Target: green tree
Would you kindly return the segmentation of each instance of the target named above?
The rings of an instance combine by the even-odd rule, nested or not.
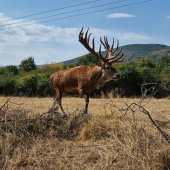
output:
[[[18,77],[16,76],[14,76],[11,74],[6,75],[0,75],[0,94],[7,95],[13,94],[15,91],[15,85]]]
[[[0,75],[2,75],[6,74],[6,70],[5,67],[0,67]]]
[[[54,92],[54,90],[52,86],[51,87],[50,78],[51,74],[47,73],[40,73],[39,75],[38,73],[37,86],[37,94],[41,96],[46,96],[50,94],[53,94]]]
[[[17,80],[16,85],[16,90],[24,92],[32,91],[31,92],[30,94],[35,95],[37,90],[37,74],[33,73],[28,73],[27,75],[19,77]]]
[[[159,59],[158,64],[162,64],[165,65],[170,64],[170,58],[169,58],[166,56],[162,56],[160,60]]]
[[[140,59],[140,60],[136,62],[137,67],[136,69],[139,74],[141,78],[141,84],[145,83],[149,83],[153,82],[152,83],[156,82],[159,78],[159,74],[157,73],[156,64],[157,63],[155,63],[151,60],[148,58],[144,58]]]
[[[162,71],[160,74],[161,79],[165,82],[166,82],[163,86],[163,87],[166,91],[170,91],[170,82],[169,84],[170,80],[170,63],[168,67],[167,65]]]
[[[72,68],[76,67],[76,64],[70,64],[66,67],[71,68]]]
[[[9,65],[11,66],[6,66],[5,68],[8,72],[14,74],[12,75],[17,75],[18,74],[18,70],[17,66],[13,65]]]
[[[19,66],[20,70],[26,72],[28,72],[36,69],[36,65],[34,61],[34,58],[32,57],[27,58],[29,59],[22,60],[20,65]]]
[[[100,61],[98,57],[97,57],[93,54],[89,53],[89,54],[83,56],[78,59],[77,65],[79,66],[79,65],[94,66],[95,65]]]
[[[162,56],[161,58],[157,63],[157,68],[159,72],[161,72],[167,67],[169,67],[170,63],[170,58],[169,58],[166,56]]]
[[[140,83],[152,83],[157,82],[159,78],[159,74],[156,69],[147,67],[143,67],[143,68],[138,69],[138,71],[140,75],[141,79],[142,77],[142,82]]]
[[[144,67],[155,68],[155,63],[151,60],[148,58],[143,58],[138,61],[137,62],[137,67]]]

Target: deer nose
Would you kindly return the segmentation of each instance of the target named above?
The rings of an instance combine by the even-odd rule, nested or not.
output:
[[[120,74],[117,74],[117,78],[120,78]]]

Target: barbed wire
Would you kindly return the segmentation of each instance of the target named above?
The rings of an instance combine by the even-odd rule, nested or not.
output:
[[[103,9],[90,11],[83,13],[72,15],[59,18],[47,20],[41,21],[35,23],[31,23],[22,25],[18,25],[18,26],[11,27],[0,29],[0,31],[2,31],[15,28],[27,26],[32,25],[40,24],[42,23],[54,21],[66,19],[80,16],[87,15],[100,12],[108,10],[120,8],[125,7],[131,6],[139,4],[146,3],[154,0],[144,0],[146,1],[142,1],[134,3],[123,5],[115,7],[111,7]]]

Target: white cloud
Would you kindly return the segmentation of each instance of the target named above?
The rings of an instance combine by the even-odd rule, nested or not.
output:
[[[145,35],[141,33],[141,34],[130,32],[126,32],[124,33],[119,33],[115,34],[121,39],[119,40],[135,40],[133,41],[138,40],[149,40],[154,39],[152,37]]]
[[[169,19],[170,19],[170,16],[165,17]]]
[[[58,27],[41,25],[42,24],[37,24],[36,22],[30,21],[22,23],[20,23],[24,20],[8,20],[11,18],[8,18],[2,14],[0,14],[0,21],[7,20],[6,22],[1,22],[0,27],[0,44],[10,45],[15,44],[21,45],[31,43],[29,42],[38,41],[42,42],[49,41],[59,41],[67,43],[73,43],[77,42],[77,37],[73,39],[74,35],[77,35],[78,31],[77,28],[67,28],[63,29]],[[27,26],[20,27],[20,26],[28,24]],[[17,24],[15,24],[17,22],[21,22]]]
[[[114,37],[115,39],[124,40],[148,40],[155,39],[142,33],[125,32],[121,32],[116,30],[105,30],[94,28],[89,30],[91,31],[89,32],[94,32],[95,34],[96,39],[98,38],[99,40],[99,37],[103,37],[105,36],[110,37]]]
[[[23,20],[18,20],[12,21],[7,17],[0,13],[0,21],[4,20],[8,20],[6,23],[1,21],[0,26],[0,66],[11,65],[19,65],[22,60],[30,56],[35,57],[36,64],[43,64],[53,62],[59,62],[74,58],[88,53],[88,52],[78,41],[78,34],[81,28],[63,28],[52,26],[47,26],[40,24],[29,25],[21,27],[10,28],[17,25],[4,25],[9,24],[22,21]],[[90,37],[96,36],[95,37],[96,52],[98,50],[100,43],[100,37],[108,36],[108,41],[112,43],[112,38],[119,39],[120,41],[120,46],[131,43],[138,43],[153,40],[153,38],[142,33],[126,32],[122,32],[115,30],[102,29],[94,28],[90,28],[89,32],[91,32],[94,34]],[[36,22],[29,21],[30,24]],[[84,32],[88,29],[84,28]],[[25,23],[19,24],[23,25],[27,23]],[[9,27],[10,29],[4,29]]]
[[[109,18],[126,18],[135,17],[135,16],[131,14],[121,13],[113,13],[115,14],[111,14],[106,17]]]

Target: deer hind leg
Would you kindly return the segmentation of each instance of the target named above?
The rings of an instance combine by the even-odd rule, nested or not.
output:
[[[62,101],[61,103],[62,98],[62,94],[64,93],[60,92],[62,91],[56,90],[57,96],[52,100],[54,100],[53,107],[55,107],[56,103],[58,104],[62,112],[65,113],[63,108],[62,105]]]
[[[88,113],[88,109],[89,101],[89,94],[86,94],[83,89],[80,89],[79,92],[81,95],[84,95],[85,101],[85,108],[83,113],[85,114]]]
[[[85,99],[85,104],[86,102],[85,107],[84,114],[88,113],[88,109],[89,99],[89,95],[85,94],[87,95],[84,95]]]

